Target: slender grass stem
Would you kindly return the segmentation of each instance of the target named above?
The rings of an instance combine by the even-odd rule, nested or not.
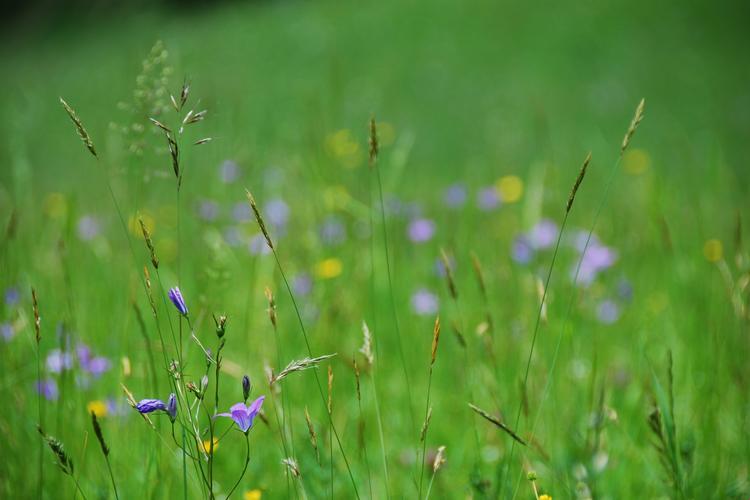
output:
[[[236,489],[242,480],[246,473],[250,459],[249,435],[245,433],[246,443],[246,455],[244,464],[243,469],[239,477],[227,494],[226,499],[228,500]]]
[[[119,496],[115,480],[110,461],[108,456],[105,455],[105,460],[107,464],[108,470],[115,496],[116,499],[119,500]]]

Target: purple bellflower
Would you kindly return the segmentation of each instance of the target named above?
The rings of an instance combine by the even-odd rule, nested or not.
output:
[[[187,316],[188,314],[188,309],[186,305],[182,295],[178,287],[174,287],[169,290],[168,295],[170,300],[182,315]]]
[[[216,416],[226,417],[231,418],[242,432],[246,434],[252,428],[254,420],[262,406],[265,396],[260,396],[248,406],[244,403],[241,402],[234,405],[230,408],[230,412],[217,414]]]
[[[151,413],[155,411],[167,411],[167,407],[163,401],[158,399],[143,399],[136,404],[135,408],[142,414],[146,414]]]
[[[171,393],[168,399],[166,407],[166,411],[169,416],[170,420],[173,424],[176,419],[177,415],[177,403],[175,394]]]

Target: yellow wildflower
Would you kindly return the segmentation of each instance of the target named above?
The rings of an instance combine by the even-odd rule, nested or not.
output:
[[[626,173],[633,175],[639,175],[645,172],[649,167],[651,163],[651,157],[645,150],[639,149],[630,149],[623,155],[623,167]]]
[[[243,499],[246,500],[261,500],[262,496],[262,491],[259,489],[252,489],[254,490],[245,491],[243,495]]]
[[[704,255],[706,259],[710,262],[717,262],[722,259],[723,255],[723,248],[722,244],[719,240],[715,239],[710,239],[705,242],[703,249]]]
[[[97,417],[103,417],[107,415],[108,410],[106,402],[99,400],[90,401],[87,405],[87,411],[89,414],[93,412]]]
[[[546,494],[543,494],[539,496],[539,500],[552,500],[552,498],[551,496]]]
[[[203,449],[206,454],[210,453],[211,449],[211,441],[209,440],[203,440],[202,443]],[[217,450],[219,445],[219,441],[217,437],[213,437],[213,453]]]
[[[51,193],[44,199],[44,211],[46,215],[52,218],[63,218],[67,213],[67,201],[65,197],[62,193]]]
[[[346,129],[342,129],[329,134],[325,140],[325,147],[328,154],[335,158],[344,166],[348,168],[354,168],[360,164],[362,157],[360,145],[353,136],[350,130]]]
[[[523,182],[517,175],[508,175],[500,178],[497,182],[495,186],[500,196],[503,203],[515,203],[521,199],[523,192]]]
[[[342,262],[337,258],[329,258],[319,262],[315,267],[315,273],[319,278],[324,279],[329,279],[334,278],[340,275],[342,271]]]

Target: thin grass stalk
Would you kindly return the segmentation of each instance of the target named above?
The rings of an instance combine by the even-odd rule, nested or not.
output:
[[[440,321],[438,316],[435,320],[433,331],[433,338],[431,350],[431,357],[429,367],[427,394],[425,407],[424,428],[420,436],[422,443],[422,449],[419,482],[419,498],[422,498],[422,491],[424,471],[426,456],[426,447],[431,409],[430,403],[431,399],[432,376],[438,348],[440,333]]]
[[[366,423],[362,408],[361,394],[360,377],[360,371],[355,357],[352,358],[355,374],[357,399],[360,424],[363,430]],[[362,444],[367,474],[369,492],[371,500],[374,498],[373,495],[371,473],[370,463],[367,448],[366,439],[362,439]],[[370,369],[372,369],[371,365]]]
[[[309,357],[313,358],[312,350],[304,323],[292,289],[280,260],[278,253],[271,240],[253,197],[249,191],[247,191],[248,199],[255,214],[256,220],[271,250],[288,294],[292,303]],[[345,463],[350,480],[356,496],[359,500],[360,497],[354,476],[339,435],[330,414],[328,414],[328,418],[339,448]],[[325,408],[326,404],[326,400],[320,380],[316,370],[313,370],[313,374],[321,401]]]

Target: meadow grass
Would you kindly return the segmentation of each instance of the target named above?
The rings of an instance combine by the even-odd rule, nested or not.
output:
[[[746,498],[750,492],[748,375],[750,262],[746,245],[747,181],[744,138],[750,128],[741,30],[728,12],[664,5],[525,8],[474,0],[464,3],[385,2],[355,7],[333,2],[230,5],[197,14],[148,11],[125,18],[116,31],[101,20],[61,26],[3,58],[0,191],[1,238],[0,393],[8,408],[0,417],[0,497],[163,498],[545,498]],[[248,434],[217,414],[266,396]],[[154,397],[165,407],[143,415],[132,406]]]

